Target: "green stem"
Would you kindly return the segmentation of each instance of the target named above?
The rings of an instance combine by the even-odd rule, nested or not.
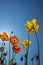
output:
[[[10,40],[9,42],[9,62],[10,60]],[[10,63],[8,64],[10,65]],[[11,37],[11,34],[10,35]]]
[[[40,65],[40,53],[39,42],[38,37],[36,31],[35,33],[37,42],[38,50],[38,54],[39,58],[38,61],[38,65]],[[35,32],[34,24],[31,22],[32,24],[32,30],[33,28]]]
[[[28,65],[27,61],[28,57],[28,47],[27,50],[26,61],[25,65]]]
[[[10,60],[10,40],[9,42],[9,62]],[[11,38],[11,34],[14,32],[12,31],[11,31],[10,36]],[[10,65],[10,63],[8,64]]]
[[[26,62],[26,64],[24,65],[28,65],[28,64],[27,60],[28,62],[28,58],[29,46],[28,47],[26,51],[27,51]],[[28,36],[28,41],[29,39],[29,34]]]
[[[9,62],[10,60],[10,41],[9,43]],[[8,64],[10,65],[10,63]]]
[[[37,65],[37,59],[36,61],[36,65]]]
[[[16,57],[15,59],[16,54],[16,52],[14,56],[14,50],[12,53],[12,58],[15,64],[16,61]]]
[[[33,61],[32,60],[32,65],[33,65]]]
[[[39,58],[38,61],[38,65],[40,65],[40,53],[39,42],[38,37],[36,31],[35,33],[37,42],[38,50],[38,54]]]
[[[4,49],[1,53],[1,59],[3,57]],[[1,47],[5,47],[3,46],[4,42],[4,41],[2,41],[2,43]],[[3,64],[4,64],[4,63],[3,62]]]

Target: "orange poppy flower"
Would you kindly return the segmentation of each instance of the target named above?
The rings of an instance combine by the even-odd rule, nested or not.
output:
[[[21,51],[21,47],[17,45],[13,45],[13,47],[12,48],[15,53],[19,53]]]
[[[2,37],[1,33],[0,35],[0,39]]]
[[[9,40],[8,36],[6,32],[2,32],[4,33],[0,34],[0,37],[2,41],[8,41]]]
[[[17,37],[15,36],[11,36],[10,39],[10,41],[12,45],[17,44],[18,44],[19,41]]]

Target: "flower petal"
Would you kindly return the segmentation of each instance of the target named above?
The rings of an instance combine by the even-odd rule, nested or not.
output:
[[[26,30],[30,30],[32,25],[30,22],[31,21],[27,21],[25,25],[26,26]]]
[[[1,33],[0,35],[0,39],[2,37]]]
[[[9,41],[9,40],[8,36],[6,32],[2,32],[2,34],[0,36],[1,40],[4,41]]]
[[[22,42],[21,43],[25,49],[26,48],[31,44],[31,41],[30,41],[26,39],[27,40],[25,40]]]
[[[39,25],[35,26],[35,32],[37,32],[39,28]]]
[[[30,34],[38,31],[39,27],[36,23],[37,22],[36,19],[32,19],[34,20],[27,21],[26,24],[26,29],[29,35]]]
[[[15,53],[19,53],[21,51],[21,47],[17,45],[13,45],[13,47],[12,48]]]
[[[19,42],[19,41],[17,37],[15,36],[11,36],[10,39],[10,41],[12,45],[20,43]]]
[[[32,22],[30,23],[33,23],[33,25],[36,25],[36,19],[34,19],[30,21]]]

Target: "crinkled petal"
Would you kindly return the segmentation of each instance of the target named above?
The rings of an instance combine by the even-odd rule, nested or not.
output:
[[[21,43],[23,47],[23,48],[27,48],[31,43],[31,41],[30,41],[26,39],[27,40],[25,40],[22,42]]]
[[[15,36],[11,36],[10,39],[10,41],[12,45],[20,43],[19,42],[19,41],[17,37]]]
[[[26,30],[30,30],[32,25],[28,20],[25,25],[26,26]]]
[[[38,24],[36,27],[35,25],[35,32],[38,32],[39,26]]]
[[[12,48],[15,53],[19,53],[21,51],[21,47],[17,45],[14,45]]]
[[[34,19],[30,22],[34,25],[36,25],[36,19]]]

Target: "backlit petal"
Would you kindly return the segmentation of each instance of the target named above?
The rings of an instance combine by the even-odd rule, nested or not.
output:
[[[10,39],[10,41],[12,45],[20,43],[19,42],[19,41],[17,37],[15,36],[11,36]]]
[[[21,51],[21,47],[17,45],[13,45],[13,47],[12,48],[15,53],[19,53]]]

